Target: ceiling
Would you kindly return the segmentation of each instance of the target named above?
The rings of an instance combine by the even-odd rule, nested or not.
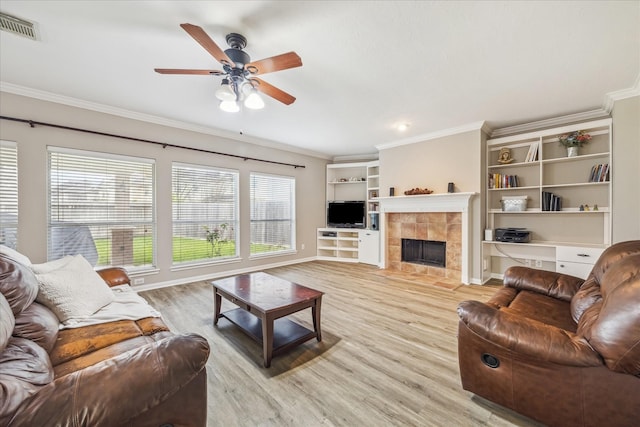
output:
[[[377,153],[376,146],[427,136],[483,122],[493,129],[593,110],[606,109],[607,94],[622,91],[638,92],[640,69],[640,1],[461,1],[22,1],[1,0],[0,11],[36,23],[40,41],[33,41],[4,31],[0,32],[0,83],[5,91],[52,94],[134,116],[205,129],[214,134],[284,144],[325,157],[347,157]],[[225,35],[234,31],[248,37],[247,51],[253,61],[294,50],[302,59],[304,66],[261,76],[264,80],[297,97],[296,102],[288,106],[269,98],[263,111],[221,112],[214,94],[221,77],[165,75],[154,73],[153,68],[189,68],[220,69],[220,65],[178,25],[182,22],[201,26],[222,49],[226,49]],[[410,123],[408,130],[399,133],[397,124]]]

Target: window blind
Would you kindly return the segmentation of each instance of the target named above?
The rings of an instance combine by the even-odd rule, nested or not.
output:
[[[178,264],[200,262],[215,259],[237,257],[239,249],[237,244],[238,228],[238,191],[239,173],[235,171],[185,164],[174,163],[172,167],[173,251],[173,263]]]
[[[53,260],[68,255],[82,254],[92,265],[103,266],[114,265],[141,268],[154,266],[155,211],[154,206],[154,160],[53,147],[49,147],[49,170],[48,259]]]
[[[17,244],[18,220],[18,175],[17,152],[17,146],[15,142],[5,141],[0,141],[0,244],[16,250]]]
[[[250,254],[254,255],[261,254],[269,254],[294,250],[295,246],[295,178],[289,177],[252,173],[250,173],[250,214],[251,228],[250,235],[251,243]]]

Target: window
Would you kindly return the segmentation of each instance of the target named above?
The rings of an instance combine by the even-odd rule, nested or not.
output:
[[[155,220],[153,191],[154,171],[154,160],[67,149],[49,147],[49,188],[48,259],[53,260],[68,255],[82,254],[93,265],[101,266],[116,265],[142,268],[154,265]]]
[[[15,249],[17,245],[18,215],[18,187],[17,164],[17,147],[15,142],[4,141],[0,141],[0,244]]]
[[[295,250],[295,178],[252,173],[250,177],[250,190],[251,246],[250,251],[251,255],[280,253]]]
[[[173,250],[173,264],[201,262],[207,260],[237,257],[238,253],[237,241],[238,231],[238,172],[199,166],[174,163],[172,170]]]

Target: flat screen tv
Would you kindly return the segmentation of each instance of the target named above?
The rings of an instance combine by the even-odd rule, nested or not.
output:
[[[329,201],[327,208],[327,226],[335,228],[365,228],[365,209],[366,211],[365,201]]]

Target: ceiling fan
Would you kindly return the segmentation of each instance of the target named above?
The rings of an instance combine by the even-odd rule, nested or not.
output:
[[[223,70],[181,69],[154,68],[156,72],[162,74],[206,75],[224,76],[220,87],[216,91],[216,97],[221,101],[220,108],[225,111],[232,112],[239,112],[239,102],[244,100],[244,105],[249,108],[258,109],[264,107],[264,102],[257,92],[258,91],[287,105],[292,104],[296,98],[291,95],[255,76],[296,67],[302,66],[302,60],[294,51],[252,62],[249,55],[242,50],[246,47],[247,41],[245,37],[236,33],[231,33],[226,36],[226,41],[230,48],[223,51],[206,33],[201,27],[186,23],[179,25],[222,65]]]

